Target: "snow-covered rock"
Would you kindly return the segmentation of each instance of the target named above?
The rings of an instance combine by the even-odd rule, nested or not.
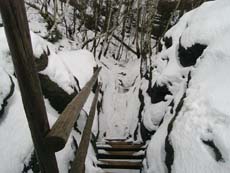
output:
[[[166,33],[165,38],[171,39],[171,45],[163,41],[163,50],[158,54],[154,63],[153,78],[154,83],[165,83],[172,95],[165,95],[164,100],[151,106],[162,110],[156,112],[162,112],[163,121],[152,137],[147,150],[147,162],[146,171],[150,173],[218,173],[228,173],[230,169],[230,149],[229,145],[230,141],[230,96],[229,94],[230,80],[228,76],[230,61],[229,41],[230,37],[230,23],[228,19],[230,8],[230,1],[226,0],[218,0],[205,3],[198,8],[184,15],[177,24]],[[153,120],[152,127],[159,122],[157,114],[150,113],[145,114],[147,120]],[[146,126],[149,126],[149,121],[145,122]],[[164,103],[168,106],[158,106]]]
[[[0,112],[0,157],[1,155],[0,170],[1,173],[10,172],[8,173],[30,172],[32,167],[32,169],[36,170],[36,159],[34,159],[34,149],[22,102],[19,88],[17,83],[17,79],[14,75],[14,71],[10,53],[3,28],[0,28],[0,40],[1,44],[0,49],[0,75],[1,79],[0,84]],[[93,67],[96,65],[94,59],[91,53],[85,50],[73,51],[66,51],[62,53],[58,52],[54,45],[49,43],[35,34],[31,32],[31,36],[34,54],[44,96],[46,108],[50,125],[52,126],[58,117],[59,115],[58,111],[61,112],[69,101],[73,98],[84,84],[89,80],[93,73]],[[78,145],[82,135],[73,129],[67,144],[64,149],[56,154],[59,169],[60,173],[67,173],[72,159],[73,160],[76,149],[76,141]],[[92,163],[95,159],[95,154],[91,147],[88,153],[87,162],[88,167],[92,167]],[[82,111],[78,124],[75,128],[79,128],[81,132],[86,119],[86,115]],[[52,100],[58,100],[62,106],[60,110],[57,105],[53,104]],[[90,102],[87,102],[85,108],[87,112]],[[94,168],[95,170],[99,168]]]
[[[0,67],[0,74],[1,78],[0,85],[1,90],[0,93],[0,118],[2,118],[3,113],[4,115],[5,107],[7,106],[8,102],[8,100],[12,95],[14,91],[14,84],[11,77]]]

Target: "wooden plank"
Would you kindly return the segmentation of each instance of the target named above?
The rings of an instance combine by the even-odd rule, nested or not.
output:
[[[101,67],[97,69],[97,70],[91,78],[86,84],[76,97],[69,103],[58,119],[53,126],[51,130],[46,137],[46,141],[45,142],[47,146],[48,149],[55,152],[60,150],[63,149],[68,139],[73,126],[76,120],[78,119],[80,111],[81,111],[94,85],[97,80]]]
[[[122,141],[101,141],[103,142],[98,142],[95,144],[100,145],[111,145],[111,146],[116,145],[120,145],[127,146],[125,145],[129,146],[131,145],[132,146],[136,146],[141,147],[147,145],[143,143],[137,143]]]
[[[101,152],[99,151],[98,155],[97,153],[97,158],[100,159],[143,159],[145,157],[144,153],[140,153],[133,151],[113,151]]]
[[[121,161],[112,161],[104,160],[106,161],[101,161],[96,165],[99,167],[109,169],[141,169],[143,167],[142,162],[137,162]]]
[[[99,150],[102,149],[100,150],[113,151],[134,151],[145,150],[145,147],[144,146],[128,145],[111,145],[113,146],[109,145],[97,145],[97,149]]]
[[[100,143],[98,141],[97,146],[113,147],[127,148],[131,147],[132,148],[144,148],[147,146],[144,144],[136,144],[130,143],[132,144],[118,143],[112,143],[110,142]]]
[[[29,30],[25,7],[23,0],[0,0],[0,9],[10,50],[15,70],[21,93],[23,103],[31,134],[35,149],[37,158],[39,163],[40,171],[43,173],[57,173],[58,171],[56,159],[54,153],[46,150],[44,143],[44,137],[50,129],[45,108],[42,94],[39,79],[36,71]]]
[[[104,143],[111,145],[126,145],[139,146],[143,146],[145,145],[140,143],[136,143],[121,141],[107,141]]]
[[[128,139],[124,138],[122,139],[118,138],[114,138],[110,139],[111,138],[106,138],[105,141],[115,142],[120,141],[126,141]]]
[[[107,147],[99,147],[101,146],[97,147],[98,150],[113,151],[136,151],[145,150],[145,148],[118,148],[120,147],[115,148]]]
[[[83,132],[79,147],[77,151],[76,156],[72,164],[71,170],[70,173],[84,173],[85,171],[85,160],[87,153],[90,140],[92,127],[94,118],[95,117],[95,113],[98,100],[99,91],[100,89],[100,84],[97,88],[93,101],[91,107],[88,118],[87,119],[85,127],[83,131]]]

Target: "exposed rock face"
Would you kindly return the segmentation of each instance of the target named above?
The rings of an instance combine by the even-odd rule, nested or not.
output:
[[[167,167],[169,173],[171,173],[171,168],[174,162],[174,149],[172,143],[171,144],[170,134],[173,128],[173,124],[181,110],[181,107],[182,109],[184,102],[185,97],[186,99],[186,95],[185,92],[181,99],[179,103],[176,108],[174,117],[173,117],[168,126],[167,131],[167,135],[165,139],[165,154],[166,152],[165,160],[165,164]]]
[[[24,164],[24,169],[23,167],[22,173],[29,173],[27,172],[32,171],[34,173],[39,173],[40,171],[40,170],[37,158],[36,157],[35,153],[34,151],[31,155],[30,159],[27,164]]]
[[[149,140],[150,140],[152,135],[154,135],[155,131],[149,131],[145,126],[143,122],[141,122],[140,125],[140,132],[142,139],[144,143]]]
[[[64,110],[67,105],[77,94],[80,89],[78,80],[75,76],[74,78],[76,85],[72,87],[74,91],[73,93],[69,94],[61,87],[55,82],[56,81],[51,80],[49,76],[44,74],[38,73],[41,84],[41,86],[44,97],[48,99],[52,107],[60,113]],[[47,68],[49,61],[49,57],[48,57],[50,54],[49,50],[47,47],[47,52],[43,52],[43,53],[40,57],[35,59],[36,65],[37,70],[40,71],[44,70]]]
[[[142,112],[144,108],[145,104],[144,100],[143,91],[140,89],[139,88],[138,98],[139,96],[140,106],[138,114],[138,123],[134,133],[134,140],[137,140],[137,137],[139,128],[142,128],[140,127],[141,123],[143,127],[144,126],[142,122]],[[143,141],[145,141],[146,135],[146,133],[143,133],[141,134]]]
[[[170,48],[172,45],[173,44],[172,37],[164,37],[163,40],[165,44],[166,49]]]
[[[207,147],[211,148],[212,152],[213,151],[215,158],[214,159],[218,162],[225,162],[225,160],[223,158],[223,154],[221,153],[219,148],[217,148],[217,147],[214,142],[215,141],[210,140],[206,140],[202,139],[202,141]]]
[[[35,64],[38,72],[44,70],[48,65],[48,57],[50,54],[48,47],[47,49],[47,53],[44,51],[42,55],[41,54],[40,58],[35,58]]]
[[[178,51],[179,55],[178,53],[180,63],[183,67],[187,67],[195,65],[197,60],[202,54],[204,50],[207,46],[202,44],[197,43],[194,45],[188,48],[184,48],[181,44],[180,42]]]
[[[158,85],[156,82],[152,88],[148,88],[147,92],[151,98],[151,103],[153,104],[163,101],[165,101],[165,96],[168,95],[172,95],[167,86],[166,84],[165,86],[165,84],[161,86],[162,85]]]
[[[4,115],[6,106],[8,105],[8,101],[11,96],[13,95],[15,87],[15,85],[12,78],[8,73],[8,72],[5,71],[4,67],[0,67],[0,74],[1,78],[0,83],[0,117],[1,119]]]
[[[76,95],[78,93],[76,88],[74,88],[74,90],[75,92],[69,95],[67,92],[57,85],[57,83],[56,83],[50,79],[47,75],[39,74],[39,78],[41,82],[41,85],[42,91],[45,97],[46,98],[48,99],[52,107],[60,113],[64,110],[67,105]]]
[[[11,77],[9,76],[8,76],[11,82],[9,91],[6,93],[1,93],[0,91],[0,96],[3,98],[2,103],[0,109],[0,119],[3,115],[5,110],[5,106],[6,107],[8,103],[8,99],[13,95],[14,91],[15,85]]]

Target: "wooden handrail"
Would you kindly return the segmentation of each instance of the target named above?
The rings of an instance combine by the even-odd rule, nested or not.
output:
[[[86,124],[84,129],[83,132],[79,147],[77,151],[76,156],[72,164],[71,170],[70,173],[84,173],[85,171],[85,160],[87,153],[90,140],[92,127],[94,118],[95,116],[95,112],[98,100],[99,91],[101,86],[99,85],[97,88],[92,104],[90,109],[89,116],[88,116]]]
[[[58,168],[55,156],[55,154],[51,152],[46,150],[46,146],[44,144],[44,136],[48,133],[50,129],[42,93],[40,83],[37,72],[35,66],[35,62],[33,54],[29,28],[25,9],[24,0],[0,0],[0,11],[4,25],[6,35],[12,58],[17,79],[21,93],[22,100],[29,127],[31,134],[36,153],[36,160],[38,160],[40,170],[38,172],[45,173],[58,173]]]
[[[57,152],[58,151],[64,148],[65,145],[69,137],[72,128],[75,122],[78,118],[79,114],[85,103],[94,85],[97,80],[101,67],[96,70],[94,74],[78,94],[67,106],[53,126],[48,134],[45,139],[45,143],[49,151]]]

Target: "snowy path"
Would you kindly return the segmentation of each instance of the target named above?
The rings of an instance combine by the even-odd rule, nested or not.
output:
[[[102,111],[100,115],[100,122],[106,122],[100,125],[100,131],[103,136],[110,139],[123,139],[128,137],[134,131],[137,120],[137,116],[139,107],[137,83],[136,82],[139,75],[139,60],[133,61],[126,63],[119,63],[113,60],[103,59],[99,65],[103,67],[101,74],[101,79],[103,83],[102,89],[104,91]]]

